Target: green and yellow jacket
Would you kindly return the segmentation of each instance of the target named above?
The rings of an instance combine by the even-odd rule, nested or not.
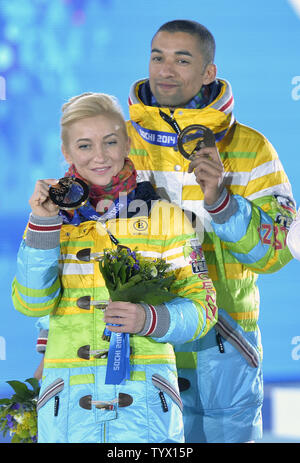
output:
[[[176,108],[172,115],[168,108],[158,108],[144,102],[141,95],[141,89],[146,82],[145,79],[134,84],[131,90],[129,101],[130,120],[127,125],[132,144],[130,156],[138,172],[140,180],[150,180],[162,197],[169,198],[194,218],[197,231],[202,244],[211,277],[216,287],[218,305],[222,308],[247,331],[256,329],[259,312],[259,298],[256,283],[258,273],[271,273],[277,271],[290,261],[292,257],[286,245],[286,237],[289,225],[295,213],[295,207],[289,182],[276,152],[271,144],[262,134],[236,121],[233,115],[233,95],[228,81],[220,80],[221,90],[216,99],[209,105],[202,109]],[[189,161],[180,154],[177,147],[177,136],[170,126],[160,115],[160,110],[172,116],[182,130],[190,124],[200,124],[208,127],[215,133],[217,147],[225,170],[225,187],[234,204],[226,205],[228,210],[221,224],[217,214],[211,214],[204,206],[204,196],[192,173],[188,173]],[[230,216],[229,210],[235,213]]]
[[[288,228],[296,212],[290,184],[275,150],[268,140],[259,132],[238,122],[233,115],[234,100],[230,84],[222,79],[218,79],[212,85],[216,91],[211,92],[211,98],[206,105],[195,105],[196,99],[183,108],[177,108],[172,112],[167,108],[155,106],[148,80],[143,79],[134,83],[130,90],[128,132],[132,142],[130,156],[136,167],[140,180],[149,180],[161,197],[167,198],[181,207],[192,220],[204,252],[210,276],[217,292],[218,322],[206,336],[192,344],[176,345],[176,361],[182,384],[182,393],[186,442],[244,442],[262,437],[261,410],[263,395],[261,362],[262,358],[262,347],[258,324],[260,305],[257,279],[259,274],[271,274],[279,270],[292,259],[286,240]],[[205,205],[202,191],[193,174],[188,172],[189,161],[178,152],[176,127],[182,130],[192,124],[204,125],[213,131],[225,172],[224,182],[225,187],[218,201],[210,207]],[[178,123],[174,128],[167,117],[162,117],[161,111]],[[274,311],[274,317],[282,316]]]
[[[178,388],[174,349],[172,343],[194,341],[206,334],[216,321],[215,291],[208,275],[201,247],[192,227],[178,206],[155,199],[149,203],[149,195],[154,193],[151,185],[144,182],[137,187],[139,203],[131,206],[131,216],[109,219],[104,226],[95,220],[84,221],[77,226],[70,224],[62,224],[59,216],[52,218],[30,217],[27,230],[19,250],[17,272],[13,285],[13,301],[16,309],[25,315],[36,317],[50,316],[49,336],[45,355],[43,380],[38,405],[39,429],[39,442],[183,442],[182,406]],[[102,336],[105,327],[101,302],[110,299],[99,266],[99,258],[105,249],[115,248],[111,235],[118,239],[120,244],[139,251],[145,257],[151,259],[162,258],[169,262],[176,278],[171,290],[177,294],[174,299],[159,306],[151,306],[151,316],[146,317],[147,325],[141,334],[130,336],[130,357],[131,377],[124,384],[116,385],[105,384],[105,377],[109,344]],[[148,199],[142,204],[144,196]]]

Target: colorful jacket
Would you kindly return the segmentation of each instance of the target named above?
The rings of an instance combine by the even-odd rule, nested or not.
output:
[[[111,219],[106,222],[106,229],[96,221],[88,220],[77,226],[66,224],[62,226],[60,233],[60,246],[55,246],[53,235],[59,233],[60,223],[56,217],[47,221],[31,216],[28,226],[27,235],[21,244],[18,256],[17,274],[13,284],[13,301],[16,309],[26,315],[40,317],[50,314],[50,327],[45,359],[44,375],[38,404],[39,442],[113,442],[183,442],[182,405],[178,390],[177,374],[172,343],[192,341],[204,336],[214,324],[217,317],[213,287],[208,277],[204,258],[192,227],[179,208],[164,201],[153,200],[150,215],[144,208],[135,210],[131,217]],[[100,272],[97,257],[106,248],[115,247],[108,234],[107,229],[117,238],[120,243],[133,249],[137,246],[140,253],[149,258],[163,257],[171,264],[177,279],[171,289],[177,293],[176,299],[151,309],[152,318],[148,316],[142,335],[130,335],[131,356],[131,378],[123,385],[104,385],[109,343],[101,338],[104,328],[103,313],[97,306],[97,301],[108,300],[109,296]],[[39,236],[46,232],[51,243],[41,248],[48,239]],[[142,183],[149,204],[149,188]],[[208,293],[209,288],[210,303],[206,301]],[[39,248],[33,247],[36,242],[40,243]]]
[[[176,135],[159,114],[159,108],[145,105],[139,97],[139,89],[144,80],[133,85],[129,100],[130,119],[128,129],[132,142],[131,157],[138,171],[140,179],[150,180],[162,197],[167,197],[189,213],[195,214],[198,234],[203,241],[203,248],[211,277],[216,286],[218,303],[235,320],[248,331],[256,329],[259,310],[258,292],[256,285],[257,274],[275,272],[290,261],[292,257],[286,245],[286,237],[289,225],[295,212],[295,207],[288,179],[273,147],[264,136],[256,131],[237,122],[233,115],[233,96],[229,83],[221,79],[222,89],[216,100],[203,109],[175,109],[173,116],[182,130],[190,124],[201,124],[210,128],[215,134],[218,148],[225,171],[225,186],[230,195],[234,195],[236,213],[226,219],[226,223],[217,223],[217,213],[211,214],[204,207],[203,194],[192,173],[187,172],[189,161],[179,153],[176,144]],[[164,112],[170,114],[170,109],[162,108]]]
[[[286,244],[286,236],[295,211],[290,184],[275,150],[266,138],[255,130],[237,122],[233,114],[234,101],[230,83],[218,78],[220,89],[218,95],[209,105],[201,109],[176,108],[172,115],[169,109],[151,106],[147,79],[142,79],[132,85],[129,100],[130,120],[127,127],[132,143],[130,156],[136,167],[140,180],[150,180],[160,195],[179,205],[193,221],[203,248],[210,276],[216,289],[219,312],[216,328],[217,340],[211,331],[208,337],[192,345],[176,347],[177,366],[181,369],[180,375],[190,380],[190,395],[185,388],[183,395],[186,399],[186,433],[199,433],[193,442],[226,442],[226,431],[231,432],[228,442],[241,442],[252,439],[251,428],[260,425],[256,411],[253,416],[246,407],[260,408],[262,401],[261,367],[262,351],[258,327],[259,307],[259,293],[256,283],[258,275],[276,272],[290,261],[292,257]],[[188,173],[189,161],[178,152],[176,133],[160,115],[160,110],[174,118],[181,130],[192,124],[200,124],[208,127],[214,132],[217,146],[225,171],[225,188],[219,200],[211,208],[205,205],[202,191],[193,173]],[[233,361],[226,363],[222,343],[232,344],[224,349],[229,353],[231,346],[249,367],[243,385],[241,381],[241,365]],[[245,408],[245,429],[249,429],[249,433],[241,434],[240,415],[236,412],[237,419],[232,419],[231,408]],[[225,368],[231,368],[232,387],[229,383]],[[226,391],[226,400],[224,394],[212,394],[217,383],[219,391]],[[188,370],[197,367],[197,377]],[[242,399],[237,391],[245,392]],[[193,349],[197,354],[184,352]]]

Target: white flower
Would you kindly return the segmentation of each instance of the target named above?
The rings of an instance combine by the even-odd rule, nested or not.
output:
[[[15,416],[14,414],[14,418],[20,425],[24,420],[24,416],[21,414],[16,414]]]
[[[156,277],[158,273],[157,268],[155,266],[151,266],[151,270],[150,273],[152,277]]]

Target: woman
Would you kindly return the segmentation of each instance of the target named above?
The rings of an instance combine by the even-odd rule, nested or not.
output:
[[[87,93],[73,98],[64,105],[61,122],[62,152],[70,167],[66,175],[82,179],[89,185],[89,203],[73,212],[62,212],[49,198],[49,185],[55,186],[58,182],[53,179],[39,180],[29,202],[32,209],[26,233],[19,250],[17,274],[13,284],[13,301],[17,310],[29,316],[42,317],[50,313],[50,325],[41,390],[38,405],[38,442],[71,443],[110,443],[183,442],[182,408],[179,394],[174,352],[171,344],[191,341],[202,337],[216,322],[215,292],[208,275],[201,248],[191,226],[180,209],[159,199],[148,182],[136,183],[136,170],[128,157],[130,145],[123,116],[115,98],[102,94]],[[169,302],[156,306],[126,302],[109,302],[104,315],[96,301],[108,300],[109,296],[99,269],[98,257],[105,248],[116,249],[116,244],[136,248],[151,260],[161,256],[170,264],[176,278],[171,290],[178,296]],[[106,323],[115,324],[117,320],[119,326],[110,326],[112,333],[130,333],[130,379],[119,385],[105,383],[109,342],[102,335]],[[180,223],[183,227],[180,236],[177,229]],[[80,305],[81,300],[89,301],[85,306]]]

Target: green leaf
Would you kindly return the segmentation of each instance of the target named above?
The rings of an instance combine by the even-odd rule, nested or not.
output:
[[[112,264],[112,270],[115,276],[117,277],[119,273],[120,270],[124,264],[122,261],[117,261]]]
[[[29,390],[25,383],[15,380],[11,380],[13,381],[7,381],[8,384],[12,387],[16,394],[15,398],[13,395],[13,399],[17,400],[17,402],[19,398],[22,401],[26,400],[27,398],[31,398],[32,396],[32,391]]]
[[[122,285],[123,284],[125,284],[126,280],[126,278],[127,274],[125,265],[124,264],[121,268],[119,274],[120,272],[120,277]]]
[[[105,282],[105,284],[108,290],[116,288],[115,287],[115,281],[113,277],[113,274],[109,272],[109,271],[104,265],[102,261],[100,261],[99,264],[99,268]]]
[[[0,399],[0,405],[7,405],[12,404],[12,400],[7,398],[2,398],[4,399]]]
[[[31,385],[33,389],[34,395],[35,396],[39,395],[40,387],[39,382],[37,378],[29,378],[25,380],[25,381]]]
[[[7,424],[6,421],[4,421],[1,423],[0,430],[3,431]]]

